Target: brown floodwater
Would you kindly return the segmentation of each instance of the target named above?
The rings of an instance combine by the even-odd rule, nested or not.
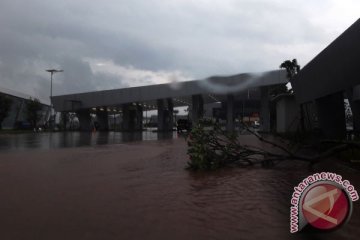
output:
[[[132,142],[155,140],[159,140],[177,138],[178,134],[175,132],[156,132],[153,128],[145,131],[131,132],[116,132],[112,131],[106,132],[80,132],[76,131],[72,132],[69,131],[65,132],[36,132],[22,133],[0,134],[0,151],[20,151],[32,149],[50,149],[69,148],[87,146],[91,146]]]
[[[0,153],[0,239],[120,239],[248,239],[357,239],[360,234],[360,203],[355,201],[353,214],[350,222],[335,232],[327,233],[307,233],[289,234],[289,219],[290,197],[294,187],[305,177],[315,172],[326,170],[334,171],[342,175],[360,190],[360,177],[358,171],[337,163],[323,163],[310,169],[302,162],[283,162],[271,168],[256,167],[229,169],[204,173],[188,171],[184,169],[187,160],[185,143],[183,139],[166,140],[62,149],[50,149]]]

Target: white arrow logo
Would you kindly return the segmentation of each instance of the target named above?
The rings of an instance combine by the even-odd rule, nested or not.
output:
[[[338,193],[338,189],[334,189],[330,191],[322,194],[308,201],[303,204],[303,208],[307,211],[314,215],[318,217],[334,224],[337,224],[337,219],[336,219],[325,214],[311,207],[311,205],[320,201],[326,198],[329,198],[330,204],[330,208],[328,214],[330,213],[333,208],[335,200],[334,197],[334,195]]]

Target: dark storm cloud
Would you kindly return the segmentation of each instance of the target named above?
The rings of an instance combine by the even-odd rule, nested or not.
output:
[[[50,75],[44,70],[50,68],[60,68],[66,71],[55,75],[54,86],[54,94],[61,94],[122,87],[160,82],[173,79],[182,80],[186,78],[205,78],[211,75],[222,75],[253,71],[261,71],[277,68],[280,62],[288,58],[297,57],[302,65],[308,61],[340,32],[330,29],[336,26],[343,30],[354,20],[350,17],[340,24],[339,17],[335,20],[332,12],[337,11],[336,1],[326,0],[306,5],[301,1],[296,0],[291,2],[276,0],[209,1],[171,0],[164,1],[156,0],[147,1],[139,0],[106,0],[102,1],[68,0],[59,1],[43,0],[1,0],[0,5],[0,83],[2,87],[14,89],[48,99],[50,85],[49,81]],[[342,19],[346,16],[356,16],[358,4],[341,11]],[[356,1],[345,0],[341,6],[351,3]]]

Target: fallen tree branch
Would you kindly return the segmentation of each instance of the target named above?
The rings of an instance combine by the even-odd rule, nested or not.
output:
[[[239,135],[232,133],[231,134],[221,129],[219,125],[214,124],[214,130],[208,131],[201,124],[199,124],[194,128],[189,137],[188,143],[189,147],[188,152],[190,159],[187,166],[191,169],[216,169],[225,166],[231,165],[248,166],[260,163],[263,164],[267,162],[290,160],[296,160],[305,161],[313,164],[333,156],[350,148],[355,148],[360,149],[360,144],[355,142],[347,141],[324,140],[319,144],[332,144],[334,146],[321,153],[315,153],[311,155],[302,155],[298,153],[299,149],[296,151],[292,151],[277,142],[265,138],[255,131],[245,126],[246,130],[260,141],[274,148],[274,151],[270,151],[260,147],[247,145],[240,142]]]

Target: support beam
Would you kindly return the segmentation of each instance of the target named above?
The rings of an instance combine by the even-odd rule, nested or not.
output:
[[[157,102],[157,109],[158,113],[157,118],[158,131],[164,131],[165,129],[165,103],[164,99],[158,99]]]
[[[142,106],[138,105],[137,105],[135,109],[136,113],[135,114],[135,130],[140,131],[143,129],[143,124],[142,126],[143,120],[143,110]]]
[[[227,123],[226,128],[228,132],[234,131],[234,96],[233,94],[229,94],[227,95],[226,110],[226,117]]]
[[[83,109],[78,111],[77,110],[76,114],[78,118],[79,121],[80,131],[91,131],[93,127],[91,123],[90,110],[88,109]]]
[[[202,95],[192,95],[192,103],[191,116],[193,125],[196,125],[201,118],[203,117],[204,109],[204,103]]]
[[[132,104],[126,103],[128,104],[122,104],[122,117],[121,130],[124,131],[134,131],[135,129],[135,114],[136,112],[131,108],[135,108],[134,107]]]
[[[173,129],[173,102],[171,98],[166,98],[168,99],[159,99],[157,100],[158,114],[158,131],[172,131]]]
[[[167,120],[168,120],[167,123],[167,130],[172,131],[173,129],[174,123],[173,114],[174,110],[173,107],[174,109],[173,100],[171,98],[167,98],[168,113]]]
[[[102,111],[97,111],[96,115],[97,117],[97,121],[99,125],[99,129],[97,130],[103,131],[107,131],[109,130],[108,115],[108,111],[107,113],[106,108],[103,108],[106,110]]]
[[[67,130],[68,116],[68,112],[67,112],[64,111],[60,113],[61,119],[61,126],[65,132]]]
[[[260,117],[260,130],[264,132],[270,132],[270,113],[269,94],[269,87],[262,87],[260,88],[261,94],[261,98]]]
[[[343,92],[337,92],[339,93],[332,94],[325,97],[320,98],[315,101],[316,103],[317,110],[319,122],[319,126],[323,135],[328,138],[342,139],[346,137],[346,127],[345,118],[344,101]]]

